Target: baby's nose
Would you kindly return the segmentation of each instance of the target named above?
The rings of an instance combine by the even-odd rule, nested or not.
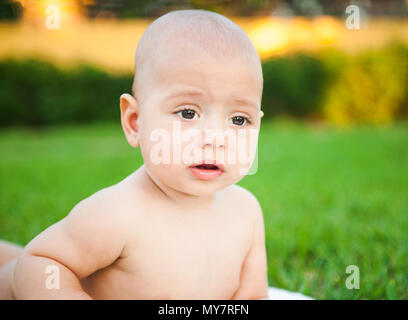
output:
[[[203,121],[201,129],[202,133],[202,148],[224,148],[226,144],[225,137],[225,125],[224,121],[221,117],[217,117],[215,114],[205,120],[207,121]]]
[[[216,137],[212,139],[204,138],[204,141],[203,148],[224,148],[225,146],[224,138],[223,136],[217,139]]]
[[[224,148],[226,144],[225,139],[226,138],[223,129],[217,128],[207,128],[202,131],[202,136],[203,148],[209,148],[207,147],[214,148]]]

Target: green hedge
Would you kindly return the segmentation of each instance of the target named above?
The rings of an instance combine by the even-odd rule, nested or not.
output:
[[[315,57],[309,56],[302,54],[288,56],[270,60],[263,64],[264,87],[262,103],[262,107],[267,117],[282,114],[290,115],[296,117],[303,117],[319,113],[324,95],[330,75],[322,60]]]
[[[68,71],[63,71],[46,62],[34,60],[21,61],[11,60],[5,60],[0,63],[0,110],[1,116],[0,125],[43,125],[79,122],[85,122],[97,120],[119,119],[119,96],[124,92],[129,92],[131,87],[132,75],[122,76],[114,76],[92,67],[83,65]]]
[[[303,118],[308,117],[317,118],[339,124],[368,123],[386,123],[402,117],[408,117],[408,47],[402,44],[394,43],[380,49],[366,51],[353,56],[333,50],[320,53],[314,56],[309,56],[301,54],[274,59],[264,63],[264,84],[263,107],[267,116],[284,115]]]
[[[341,124],[348,124],[357,122],[374,123],[388,122],[400,117],[408,117],[408,47],[398,44],[394,44],[381,49],[367,51],[355,56],[349,56],[338,51],[322,52],[316,55],[295,54],[272,59],[263,63],[264,83],[262,106],[266,118],[283,115],[299,118],[318,118]],[[0,126],[15,125],[30,125],[37,126],[53,124],[87,122],[97,120],[119,120],[119,96],[124,92],[130,92],[133,75],[115,76],[98,69],[84,65],[64,71],[44,61],[32,60],[19,61],[15,60],[2,60],[0,64]]]
[[[367,51],[356,56],[335,58],[328,66],[334,76],[325,93],[322,108],[322,117],[328,121],[340,124],[367,123],[377,124],[391,122],[397,118],[406,117],[408,113],[408,50],[406,46],[395,44],[380,49]],[[333,65],[342,67],[334,70]],[[326,62],[329,60],[326,55]]]

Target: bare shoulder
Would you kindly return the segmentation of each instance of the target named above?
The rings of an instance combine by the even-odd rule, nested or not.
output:
[[[110,186],[99,190],[87,197],[79,201],[74,207],[68,215],[71,215],[88,212],[99,212],[101,215],[110,211],[109,209],[113,207],[116,198],[118,198],[119,194],[115,186]]]
[[[120,183],[100,190],[76,204],[65,218],[59,221],[45,230],[32,240],[25,248],[26,253],[50,258],[60,262],[76,274],[83,278],[95,271],[110,265],[124,253],[129,235],[129,224],[123,211],[126,206],[123,201],[126,197],[126,191]]]
[[[226,196],[233,203],[235,207],[239,208],[239,211],[245,214],[252,219],[262,219],[262,209],[260,204],[257,198],[248,190],[238,185],[234,184],[224,190]]]
[[[86,219],[92,219],[94,224],[112,224],[116,225],[121,222],[126,223],[126,217],[129,213],[129,200],[130,196],[129,185],[125,179],[118,183],[101,189],[78,202],[72,209],[66,218],[71,219],[79,218]],[[133,198],[138,195],[133,194]]]

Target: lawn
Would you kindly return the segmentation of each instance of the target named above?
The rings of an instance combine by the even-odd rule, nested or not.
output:
[[[259,168],[256,175],[247,177],[239,183],[254,193],[262,204],[265,220],[269,285],[299,291],[318,299],[383,299],[408,298],[408,125],[403,123],[380,128],[362,126],[346,130],[288,122],[263,122],[259,147]],[[47,227],[64,217],[77,202],[102,188],[118,182],[137,168],[142,162],[140,152],[129,147],[118,124],[96,124],[84,126],[67,126],[40,130],[18,129],[1,129],[0,134],[0,237],[23,245]],[[347,265],[357,265],[360,271],[360,290],[350,290],[345,287]]]

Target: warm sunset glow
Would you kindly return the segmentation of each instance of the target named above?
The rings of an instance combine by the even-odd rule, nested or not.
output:
[[[253,42],[259,53],[261,57],[269,56],[282,51],[288,47],[290,38],[289,36],[288,23],[286,20],[275,19],[271,18],[262,19],[255,23],[253,28],[248,30],[249,36]]]
[[[135,19],[123,20],[98,18],[91,20],[87,19],[84,11],[84,5],[92,4],[94,0],[81,1],[67,0],[48,0],[44,1],[30,0],[20,0],[23,7],[23,18],[21,22],[12,24],[5,22],[0,23],[0,37],[6,45],[0,46],[0,58],[9,57],[27,58],[39,56],[64,66],[76,64],[78,61],[87,62],[106,69],[130,72],[133,68],[133,56],[139,40],[143,32],[154,19]],[[396,38],[408,43],[408,22],[399,21],[397,25],[391,21],[370,21],[370,28],[364,29],[354,32],[347,30],[342,19],[325,16],[320,16],[315,18],[297,17],[284,18],[278,17],[229,17],[235,22],[246,32],[253,42],[260,56],[264,60],[274,56],[301,50],[318,50],[330,47],[335,47],[342,50],[350,50],[354,52],[367,46],[380,45]],[[47,18],[46,7],[55,3],[60,9],[60,30],[50,30],[46,28],[45,22]]]
[[[322,16],[317,18],[313,22],[313,30],[319,42],[323,44],[331,44],[337,41],[339,37],[341,31],[341,27],[340,23],[336,19],[326,16]]]
[[[257,21],[249,31],[249,36],[254,43],[262,59],[295,48],[307,48],[333,44],[338,40],[341,29],[339,21],[333,18],[321,16],[312,20],[301,17],[297,17],[286,19],[271,17]]]
[[[21,0],[19,1],[23,9],[23,20],[32,24],[41,25],[45,24],[47,16],[47,8],[52,5],[58,6],[60,14],[60,19],[62,24],[66,24],[75,22],[79,20],[83,15],[83,9],[81,5],[78,1],[72,0],[43,0],[39,1],[33,0]]]
[[[292,44],[292,45],[299,46],[312,43],[315,41],[313,30],[311,26],[310,20],[309,20],[305,18],[298,17],[298,18],[293,19],[290,24],[290,40]]]

